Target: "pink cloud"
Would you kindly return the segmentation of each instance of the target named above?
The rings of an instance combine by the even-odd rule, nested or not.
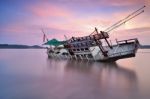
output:
[[[66,10],[67,9],[60,7],[62,6],[58,6],[48,3],[38,3],[40,4],[33,5],[29,7],[29,8],[33,14],[37,15],[35,16],[44,17],[61,17],[65,18],[66,17],[70,17],[72,13],[70,12],[72,11]]]
[[[54,4],[43,2],[45,3],[39,3],[35,5],[30,6],[29,8],[31,11],[35,16],[32,21],[32,25],[33,23],[38,25],[45,24],[46,27],[51,28],[56,28],[56,30],[63,30],[72,32],[72,31],[76,32],[81,32],[80,34],[78,33],[78,35],[76,36],[86,35],[91,32],[93,31],[94,27],[98,27],[101,30],[103,30],[108,27],[112,25],[113,23],[118,21],[123,18],[130,13],[130,11],[118,12],[112,14],[111,17],[107,18],[105,14],[101,15],[94,16],[90,16],[83,18],[77,16],[76,13],[63,7],[56,4]],[[106,0],[107,1],[102,0],[101,2],[102,4],[115,5],[117,6],[117,3],[120,4],[130,5],[139,3],[143,0],[124,0],[126,1],[118,0],[111,0],[108,4],[108,1]],[[121,29],[135,28],[137,25],[132,24],[132,20],[131,23],[129,23]],[[84,0],[84,2],[93,2],[90,0]],[[62,21],[59,21],[59,17],[61,19],[63,19],[63,23]],[[58,20],[57,19],[53,20],[53,18],[58,18]],[[143,22],[146,24],[145,27],[147,24],[147,22]],[[95,0],[96,2],[100,2],[98,1],[98,0]],[[72,3],[77,1],[75,1],[73,0]],[[67,0],[66,0],[66,4],[67,2]],[[133,22],[136,23],[138,23],[137,22]],[[60,33],[60,31],[57,32]],[[139,20],[137,21],[140,22]],[[140,25],[141,27],[141,24]]]

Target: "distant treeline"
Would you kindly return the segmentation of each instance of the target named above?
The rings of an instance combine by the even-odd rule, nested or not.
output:
[[[28,45],[23,45],[11,44],[0,44],[0,49],[30,49],[28,48],[33,49],[43,49],[45,48],[37,45],[30,46]]]
[[[45,47],[43,47],[36,45],[31,46],[27,45],[23,45],[11,44],[0,44],[0,49],[45,49]],[[140,45],[140,49],[150,49],[150,45]]]
[[[143,49],[150,49],[150,45],[140,45],[140,48]]]

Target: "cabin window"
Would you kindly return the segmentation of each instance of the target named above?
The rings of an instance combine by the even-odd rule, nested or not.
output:
[[[86,54],[83,54],[83,57],[86,58]]]
[[[73,51],[76,51],[76,49],[73,49]]]
[[[64,52],[63,51],[62,55],[70,55],[68,53]]]
[[[92,54],[88,54],[88,58],[93,58]]]
[[[59,54],[61,52],[56,52],[56,54]]]
[[[81,54],[81,57],[84,58],[85,58],[84,54]]]
[[[84,51],[83,47],[82,49],[81,47],[81,51]]]
[[[80,58],[80,56],[78,55],[75,56],[78,58]]]
[[[80,51],[80,49],[77,49],[77,51]]]
[[[88,50],[88,48],[85,48],[85,50]]]

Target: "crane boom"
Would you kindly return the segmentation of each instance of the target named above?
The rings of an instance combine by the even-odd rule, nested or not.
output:
[[[131,17],[117,25],[113,27],[107,31],[105,32],[109,32],[116,28],[117,28],[122,25],[134,18],[144,12],[144,10],[142,10],[142,11]]]
[[[144,10],[143,9],[147,6],[144,6],[139,9],[133,12],[123,19],[117,22],[103,31],[108,32],[109,32],[114,29],[120,26],[130,20],[144,12]],[[141,12],[141,10],[142,10],[142,11]]]

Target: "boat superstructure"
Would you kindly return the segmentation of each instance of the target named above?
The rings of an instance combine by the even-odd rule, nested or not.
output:
[[[118,41],[117,39],[115,44],[110,43],[110,41],[108,41],[109,37],[109,32],[125,23],[126,22],[132,19],[145,11],[142,9],[145,7],[145,6],[141,8],[132,13],[124,19],[121,20],[105,30],[106,31],[100,31],[100,33],[96,27],[94,31],[90,35],[82,37],[73,37],[62,42],[55,40],[53,40],[49,41],[49,45],[55,45],[55,47],[51,47],[47,49],[47,53],[49,57],[54,58],[63,58],[81,60],[86,60],[105,61],[115,61],[119,59],[133,57],[136,55],[137,50],[139,46],[139,42],[137,38],[124,40]],[[62,46],[59,46],[60,45]]]
[[[78,38],[73,37],[67,41],[64,45],[64,47],[57,47],[53,49],[54,48],[49,48],[47,51],[49,57],[63,58],[67,58],[80,60],[84,59],[88,60],[105,61],[114,61],[119,59],[124,58],[134,57],[138,48],[139,44],[138,39],[131,39],[119,41],[118,42],[117,40],[115,45],[110,45],[109,41],[107,44],[109,45],[103,46],[101,40],[102,39],[106,39],[106,43],[108,37],[107,33],[103,33],[106,35],[102,36],[99,32],[98,34],[89,36],[81,37],[76,37]]]

